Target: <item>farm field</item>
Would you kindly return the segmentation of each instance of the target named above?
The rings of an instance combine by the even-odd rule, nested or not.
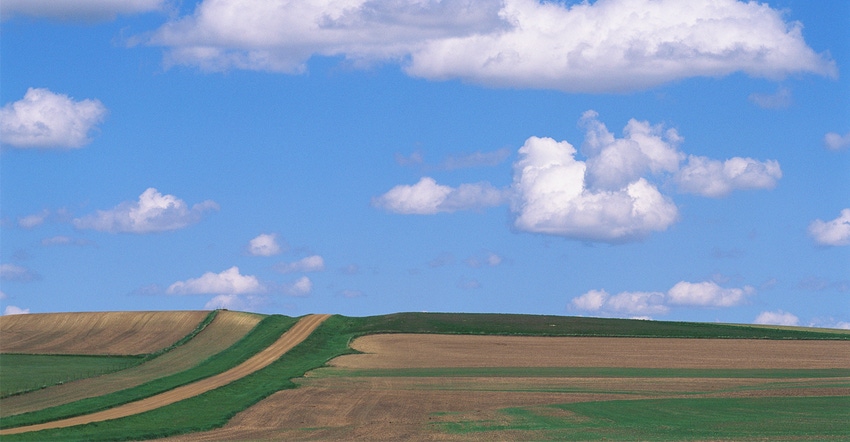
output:
[[[135,366],[105,375],[90,377],[73,382],[56,385],[4,399],[0,413],[2,417],[58,406],[91,397],[101,396],[130,388],[184,371],[193,367],[233,345],[258,324],[263,316],[239,312],[221,311],[216,314],[215,318],[194,337],[187,342],[157,357]],[[38,367],[52,367],[56,370],[73,370],[63,363],[59,367],[40,361]],[[5,382],[14,382],[14,373],[3,373]],[[4,359],[12,355],[0,357],[0,369],[6,370]],[[39,355],[30,357],[47,358],[52,357]],[[21,383],[28,384],[24,378]],[[108,365],[110,359],[103,362]]]
[[[837,330],[784,329],[727,325],[544,316],[457,314],[399,314],[361,318],[331,316],[303,341],[268,366],[211,391],[139,414],[85,425],[2,436],[5,440],[194,440],[694,440],[847,440],[850,430],[840,423],[850,420],[850,333]],[[173,378],[202,379],[196,374],[209,360],[174,375],[125,390],[2,419],[2,428],[63,418],[45,412],[86,403],[82,410],[102,410],[164,392],[179,391],[187,381],[163,382]],[[268,315],[243,338],[210,360],[241,351],[244,359],[265,349],[297,319]],[[125,372],[149,364],[199,340],[219,318],[179,346]],[[239,363],[232,358],[215,366],[234,367]],[[78,410],[65,417],[91,413]]]

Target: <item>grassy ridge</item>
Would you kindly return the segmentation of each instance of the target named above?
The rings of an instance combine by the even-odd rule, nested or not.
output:
[[[110,440],[147,439],[211,429],[225,424],[232,416],[277,391],[296,387],[290,379],[322,366],[331,358],[353,352],[347,345],[354,337],[376,333],[433,333],[559,336],[618,336],[783,339],[849,339],[846,334],[816,331],[780,330],[730,325],[545,316],[469,314],[435,314],[403,313],[392,315],[358,318],[338,316],[331,317],[303,342],[270,366],[231,384],[187,400],[135,416],[76,427],[6,436],[3,441],[28,440]],[[842,405],[841,399],[826,398],[827,405]],[[815,370],[808,373],[816,378],[832,374]],[[462,431],[479,431],[467,425]],[[792,375],[789,371],[777,375]]]
[[[501,419],[472,421],[444,422],[435,425],[446,432],[458,434],[482,434],[493,432],[521,432],[535,435],[534,440],[831,440],[846,440],[850,435],[850,396],[826,397],[703,398],[624,400],[573,403],[541,407],[518,407],[502,410]],[[560,409],[563,413],[552,413]]]
[[[280,335],[293,325],[298,319],[277,315],[265,317],[250,333],[234,345],[191,369],[128,389],[101,396],[89,398],[59,406],[8,417],[0,421],[0,428],[8,428],[45,422],[90,413],[148,397],[225,371],[246,360],[278,339]]]
[[[19,354],[1,354],[0,359],[0,399],[58,384],[117,371],[133,366],[143,361],[144,356],[109,356],[87,355],[41,355]]]
[[[352,327],[362,334],[389,333],[422,333],[548,336],[583,336],[638,337],[703,338],[770,339],[821,339],[850,340],[850,334],[841,331],[759,327],[740,325],[705,323],[661,321],[648,321],[621,319],[538,315],[496,314],[415,313],[399,313],[387,315],[359,318],[350,318]]]

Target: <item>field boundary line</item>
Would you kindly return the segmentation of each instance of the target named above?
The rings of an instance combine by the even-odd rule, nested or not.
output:
[[[326,314],[306,316],[300,320],[271,345],[250,358],[239,365],[217,375],[207,378],[143,399],[98,412],[44,423],[0,430],[0,436],[50,429],[62,428],[90,423],[116,419],[141,413],[172,404],[204,393],[228,384],[264,368],[277,360],[294,347],[303,341],[323,322],[331,316]]]

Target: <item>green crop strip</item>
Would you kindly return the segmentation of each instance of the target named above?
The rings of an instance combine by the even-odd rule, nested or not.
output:
[[[19,354],[1,354],[0,359],[0,398],[4,398],[14,395],[21,394],[54,385],[105,374],[125,369],[138,364],[143,361],[144,356],[108,356],[86,355],[41,355]]]
[[[188,370],[143,384],[136,387],[97,397],[89,398],[63,405],[4,418],[0,424],[0,428],[8,428],[34,424],[91,413],[141,399],[220,373],[237,365],[268,346],[295,323],[297,319],[278,315],[273,315],[265,318],[250,332],[242,339],[229,348]]]
[[[443,422],[435,425],[448,433],[481,433],[482,438],[489,432],[534,432],[536,440],[696,440],[846,440],[850,435],[850,396],[828,397],[707,398],[622,400],[577,403],[543,407],[519,407],[502,410],[500,420]]]

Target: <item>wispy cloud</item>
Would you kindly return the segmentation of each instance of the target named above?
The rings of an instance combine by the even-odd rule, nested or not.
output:
[[[824,137],[824,146],[828,149],[834,151],[838,151],[846,149],[850,146],[850,132],[843,135],[833,132],[829,132]]]
[[[792,95],[790,90],[784,87],[780,87],[774,94],[753,93],[748,96],[748,100],[758,106],[764,109],[784,109],[789,107],[792,102]]]
[[[294,262],[282,263],[275,265],[274,269],[279,272],[284,274],[293,273],[299,273],[323,271],[325,268],[325,263],[323,258],[318,255],[313,255]]]
[[[163,195],[154,188],[149,188],[140,195],[138,201],[130,201],[122,203],[112,209],[106,210],[99,210],[95,213],[73,220],[73,225],[79,229],[89,229],[114,233],[135,233],[139,234],[177,230],[198,222],[202,219],[206,212],[218,210],[219,206],[214,201],[208,200],[194,205],[190,208],[186,202],[172,195]]]
[[[39,274],[25,267],[15,264],[0,264],[0,280],[6,281],[27,282],[35,281],[41,279]]]
[[[383,195],[372,199],[372,205],[398,214],[434,214],[444,212],[453,212],[461,210],[482,209],[503,204],[506,199],[506,194],[502,191],[485,182],[473,184],[463,184],[456,188],[437,184],[433,178],[423,177],[419,182],[413,185],[397,185]]]
[[[16,16],[22,16],[46,18],[64,21],[81,21],[88,22],[114,19],[117,15],[134,14],[162,10],[165,6],[168,0],[123,0],[119,1],[105,0],[74,0],[73,2],[49,0],[4,0],[0,5],[0,13],[4,20]]]

